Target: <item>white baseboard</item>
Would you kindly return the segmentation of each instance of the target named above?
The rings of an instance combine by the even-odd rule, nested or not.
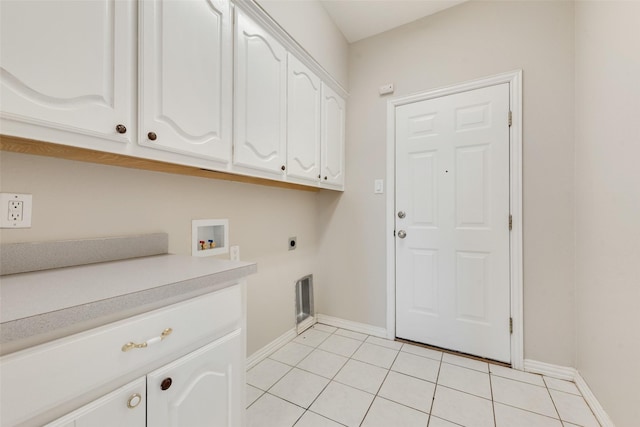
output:
[[[254,353],[246,359],[246,368],[247,370],[251,368],[266,358],[272,353],[280,348],[286,344],[297,336],[296,329],[295,327],[286,332],[282,335],[266,345]]]
[[[615,427],[612,421],[593,393],[584,379],[577,370],[576,372],[576,376],[574,381],[578,389],[593,412],[602,427]]]
[[[524,359],[524,371],[535,373],[555,378],[574,382],[576,386],[582,395],[598,421],[602,427],[615,427],[612,421],[583,378],[575,368],[569,367],[565,367],[546,363],[528,359]]]
[[[365,334],[383,338],[387,338],[387,332],[386,328],[378,327],[362,323],[347,320],[322,314],[317,314],[316,316],[318,324],[320,323]]]
[[[577,373],[576,369],[571,367],[565,367],[537,361],[529,359],[524,359],[524,371],[543,375],[562,380],[574,381]]]

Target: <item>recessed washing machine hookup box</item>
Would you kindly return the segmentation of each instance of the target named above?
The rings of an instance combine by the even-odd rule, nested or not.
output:
[[[225,253],[229,253],[228,230],[228,219],[213,219],[209,220],[192,220],[192,256],[208,256]]]

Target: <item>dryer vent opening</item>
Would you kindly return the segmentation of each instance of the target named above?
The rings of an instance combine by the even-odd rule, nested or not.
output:
[[[307,275],[298,280],[295,285],[296,295],[296,302],[295,306],[296,314],[296,328],[298,334],[314,324],[315,320],[313,289],[313,275]]]

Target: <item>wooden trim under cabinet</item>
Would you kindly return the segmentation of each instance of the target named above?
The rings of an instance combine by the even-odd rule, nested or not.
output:
[[[209,170],[193,167],[105,152],[46,142],[0,134],[0,151],[4,151],[50,157],[122,167],[184,175],[252,184],[312,192],[319,192],[319,188],[259,178]]]

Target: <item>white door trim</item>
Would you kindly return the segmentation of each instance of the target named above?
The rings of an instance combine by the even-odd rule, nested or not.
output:
[[[510,109],[512,113],[512,125],[510,129],[510,209],[513,220],[513,226],[510,236],[510,286],[511,316],[513,320],[513,333],[511,337],[511,358],[512,368],[524,370],[523,333],[523,269],[522,246],[523,242],[522,213],[522,69],[446,87],[389,99],[387,103],[387,156],[386,177],[387,183],[386,218],[387,308],[387,338],[395,339],[395,236],[395,108],[402,105],[509,82]]]

